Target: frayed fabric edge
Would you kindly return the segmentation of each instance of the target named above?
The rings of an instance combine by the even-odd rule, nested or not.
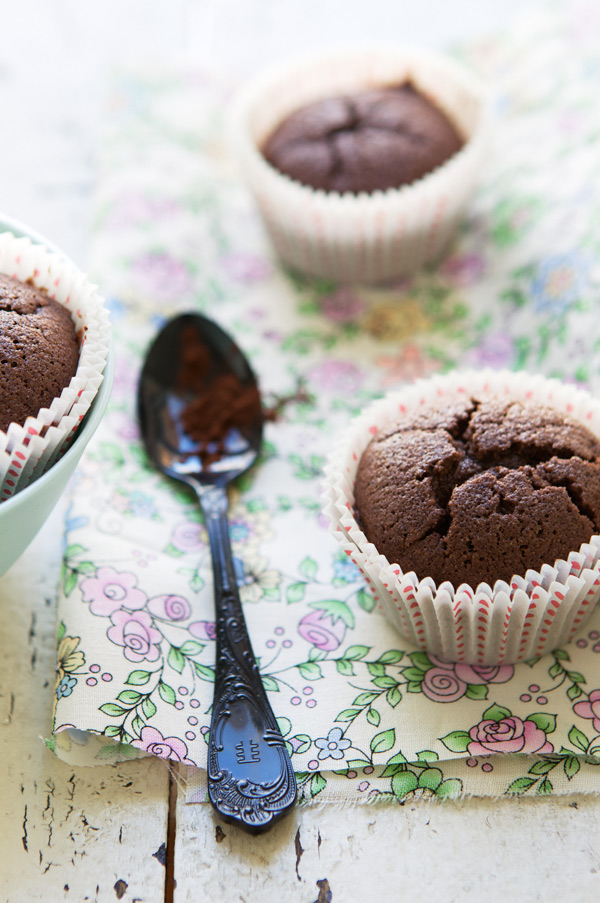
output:
[[[600,787],[579,787],[575,790],[564,783],[547,793],[511,792],[494,793],[464,790],[441,797],[427,788],[416,788],[400,798],[391,793],[373,789],[370,793],[353,796],[322,798],[318,794],[311,798],[301,797],[296,804],[298,809],[375,807],[396,805],[402,807],[410,803],[433,802],[437,805],[459,804],[469,800],[496,801],[522,799],[539,801],[549,799],[560,800],[582,798],[595,798],[600,796]],[[124,765],[128,762],[148,758],[159,758],[184,798],[185,805],[201,805],[209,802],[205,769],[187,766],[182,763],[141,752],[133,758],[118,755],[119,745],[101,736],[75,730],[67,733],[74,740],[80,739],[82,746],[68,751],[57,749],[55,743],[56,734],[51,738],[40,736],[40,740],[59,758],[73,766]],[[103,760],[95,756],[86,760],[79,755],[90,737],[94,737],[99,744],[103,742],[105,750],[111,747],[116,754]],[[197,789],[193,788],[197,775],[205,775],[197,780]]]
[[[600,797],[600,790],[579,790],[574,793],[568,790],[563,791],[559,790],[551,794],[543,795],[528,795],[520,793],[491,795],[487,794],[465,793],[452,797],[441,798],[425,792],[418,792],[412,793],[401,799],[378,796],[356,798],[319,800],[318,798],[297,800],[296,809],[324,810],[332,808],[344,809],[390,807],[397,806],[402,808],[413,803],[430,804],[437,806],[450,806],[475,800],[495,802],[522,800],[527,800],[539,804],[550,799],[563,801],[569,798],[575,800],[579,797],[595,798]],[[210,803],[207,793],[204,799],[193,798],[185,800],[185,805],[202,805]]]

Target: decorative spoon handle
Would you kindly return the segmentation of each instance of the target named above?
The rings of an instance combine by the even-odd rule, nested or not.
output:
[[[216,618],[216,669],[214,698],[208,752],[208,785],[210,801],[221,816],[252,833],[261,833],[269,828],[293,807],[297,791],[295,776],[284,741],[264,690],[250,641],[240,601],[232,557],[227,516],[228,502],[226,490],[221,487],[196,488],[209,536],[213,568]]]

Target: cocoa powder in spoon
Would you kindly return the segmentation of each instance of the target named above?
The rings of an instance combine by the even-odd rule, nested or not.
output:
[[[228,432],[234,427],[242,431],[254,423],[261,408],[260,395],[257,386],[244,384],[234,372],[216,373],[212,369],[213,358],[191,325],[184,331],[181,352],[181,363],[178,374],[176,390],[194,395],[183,411],[182,421],[186,434],[201,446],[203,459],[206,464],[218,459],[224,451],[223,443]],[[214,443],[216,447],[208,452],[207,447]]]

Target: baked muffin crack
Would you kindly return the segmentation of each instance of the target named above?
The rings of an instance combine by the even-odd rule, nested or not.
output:
[[[470,398],[445,408],[428,407],[399,419],[371,442],[360,460],[354,488],[356,516],[367,537],[388,560],[422,576],[431,575],[438,583],[448,579],[455,584],[489,582],[489,573],[507,582],[513,575],[566,555],[600,529],[600,440],[577,421],[553,409],[526,402],[516,402],[485,398]]]

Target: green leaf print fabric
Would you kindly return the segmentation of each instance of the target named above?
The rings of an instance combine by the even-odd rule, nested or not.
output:
[[[102,144],[92,273],[109,300],[115,339],[116,379],[109,411],[72,483],[60,600],[54,733],[48,744],[67,761],[90,764],[149,754],[187,765],[188,800],[202,802],[214,671],[214,620],[208,540],[195,498],[151,468],[141,446],[135,414],[136,383],[144,350],[165,319],[190,308],[209,315],[230,331],[252,360],[271,414],[261,461],[231,489],[231,536],[245,613],[265,684],[296,770],[302,800],[400,801],[411,795],[437,796],[600,792],[600,613],[596,613],[574,642],[544,658],[514,666],[487,667],[452,664],[407,646],[377,611],[360,574],[330,536],[320,508],[323,461],[351,418],[373,399],[416,378],[461,366],[524,369],[600,389],[600,65],[596,47],[600,10],[593,2],[572,4],[468,49],[461,55],[490,85],[494,111],[493,139],[483,179],[456,241],[440,265],[384,288],[357,288],[310,280],[284,270],[273,256],[256,211],[226,147],[226,112],[236,85],[194,72],[120,73],[115,81],[108,132]]]

